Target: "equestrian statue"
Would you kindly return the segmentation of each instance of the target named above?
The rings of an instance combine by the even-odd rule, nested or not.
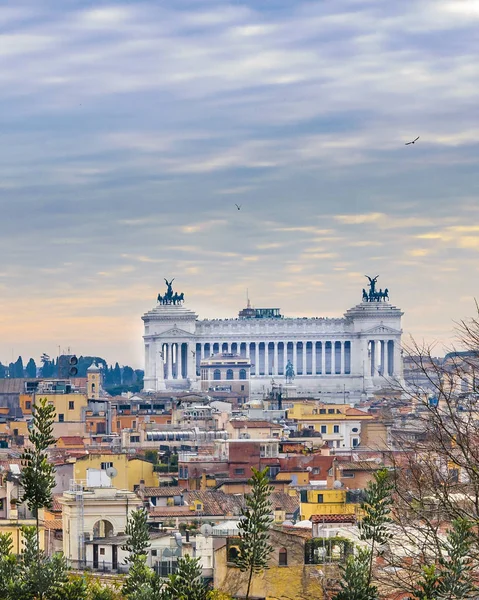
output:
[[[166,305],[181,305],[184,301],[184,293],[182,292],[179,294],[173,291],[172,285],[174,278],[170,281],[165,278],[164,280],[166,284],[167,288],[165,295],[158,294],[157,301],[159,304]]]
[[[362,294],[362,298],[363,302],[374,302],[389,301],[389,291],[387,287],[384,291],[380,288],[378,292],[376,289],[376,283],[379,276],[373,278],[369,276],[365,275],[365,276],[369,281],[369,293],[363,287]]]

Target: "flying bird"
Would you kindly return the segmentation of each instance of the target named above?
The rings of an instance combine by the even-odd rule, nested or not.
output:
[[[238,212],[241,208],[241,205],[239,205],[235,203],[235,207],[236,205]]]
[[[411,141],[406,143],[405,145],[408,145],[413,144],[418,140],[420,136],[418,136],[418,137]]]

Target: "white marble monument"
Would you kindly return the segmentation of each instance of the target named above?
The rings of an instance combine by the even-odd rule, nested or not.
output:
[[[188,388],[199,389],[200,360],[220,352],[238,354],[251,360],[251,395],[261,394],[270,389],[272,377],[278,382],[285,377],[286,366],[289,360],[294,368],[294,384],[300,394],[319,395],[327,399],[328,394],[344,396],[345,401],[358,399],[362,393],[389,386],[395,381],[402,381],[401,330],[401,310],[389,303],[387,288],[384,292],[375,290],[376,279],[370,279],[369,292],[363,291],[362,302],[350,309],[341,318],[296,318],[282,317],[278,309],[254,309],[250,307],[241,311],[238,318],[224,319],[199,319],[197,314],[184,305],[182,294],[173,293],[171,282],[167,282],[168,290],[164,297],[159,294],[157,306],[142,316],[144,324],[145,364],[144,390],[156,391],[175,388]]]

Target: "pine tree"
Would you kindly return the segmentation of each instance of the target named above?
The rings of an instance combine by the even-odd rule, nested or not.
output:
[[[53,425],[55,413],[55,407],[48,404],[46,398],[38,400],[33,409],[33,420],[29,435],[29,440],[32,447],[25,449],[21,456],[23,468],[22,473],[22,484],[24,488],[24,493],[21,501],[26,502],[28,507],[35,515],[36,523],[37,548],[40,552],[39,537],[39,509],[51,507],[52,499],[52,490],[55,484],[55,467],[48,459],[47,452],[48,448],[54,445],[56,441],[53,435]]]
[[[132,512],[127,518],[126,533],[128,536],[128,540],[122,549],[129,552],[129,556],[124,560],[131,565],[123,586],[123,592],[127,600],[153,600],[160,588],[160,581],[152,569],[146,565],[147,551],[150,545],[147,521],[147,511],[141,508]]]
[[[390,515],[392,500],[392,484],[390,475],[387,469],[383,469],[374,474],[374,481],[368,483],[365,492],[365,500],[361,505],[364,515],[359,525],[360,539],[369,543],[369,548],[358,548],[356,554],[348,557],[345,565],[341,567],[342,573],[342,579],[340,583],[341,590],[334,596],[333,600],[378,600],[378,590],[372,583],[374,557],[382,553],[385,546],[392,537],[388,526],[392,521]]]
[[[147,521],[147,510],[140,508],[128,514],[125,532],[128,536],[128,540],[124,546],[122,546],[122,550],[129,552],[129,556],[125,559],[125,563],[130,563],[134,562],[135,558],[142,555],[146,555],[147,551],[150,546],[150,539]]]
[[[185,557],[178,560],[177,570],[175,574],[169,576],[167,581],[161,591],[160,598],[162,600],[207,600],[208,596],[208,591],[202,579],[202,571],[199,563],[199,559],[194,559],[187,555]]]
[[[7,378],[8,368],[0,362],[0,379]]]
[[[272,508],[270,498],[273,488],[269,483],[267,475],[268,469],[261,471],[252,468],[253,475],[249,482],[252,487],[252,492],[245,497],[245,506],[241,512],[242,518],[239,523],[240,550],[235,562],[242,572],[249,572],[246,596],[246,600],[248,600],[253,576],[268,568],[269,555],[273,552],[273,548],[269,543],[269,531],[272,521]]]
[[[37,374],[37,369],[36,364],[33,358],[30,358],[25,369],[26,373],[26,376],[30,378],[36,378]]]
[[[473,569],[474,565],[471,555],[476,539],[471,523],[465,519],[457,519],[452,522],[452,526],[447,535],[447,539],[442,545],[442,553],[436,565],[424,566],[422,576],[413,592],[413,598],[420,600],[442,599],[453,600],[465,600],[478,596],[478,589],[474,582]]]
[[[17,378],[23,378],[24,376],[24,371],[23,360],[21,356],[19,356],[14,366],[14,377]]]
[[[122,381],[122,376],[120,367],[118,362],[116,362],[113,371],[113,381],[114,385],[121,385]]]

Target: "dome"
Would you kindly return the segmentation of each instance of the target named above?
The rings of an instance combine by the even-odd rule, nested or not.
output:
[[[88,367],[87,372],[93,373],[91,372],[100,372],[101,370],[99,366],[94,362]]]

